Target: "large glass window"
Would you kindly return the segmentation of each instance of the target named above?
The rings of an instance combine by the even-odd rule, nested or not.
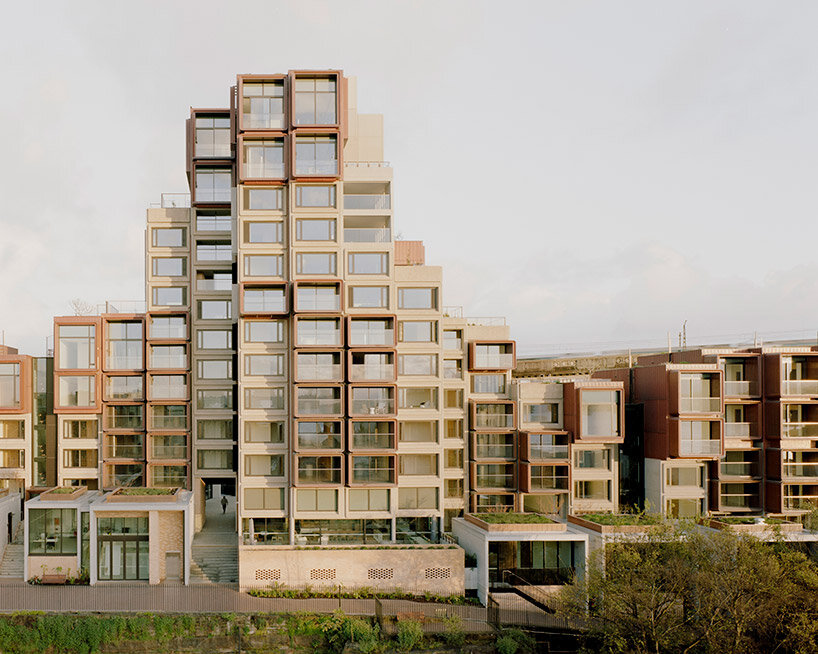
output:
[[[203,320],[222,319],[229,319],[232,317],[231,304],[231,300],[200,300],[198,303],[198,317]]]
[[[140,431],[144,429],[144,417],[142,405],[115,405],[107,407],[106,422],[107,429],[114,430],[125,430]]]
[[[399,321],[399,340],[402,342],[420,342],[429,343],[437,341],[437,321]]]
[[[338,493],[336,489],[297,489],[296,494],[296,505],[298,511],[309,511],[314,512],[321,511],[336,512],[338,508]]]
[[[353,386],[351,390],[352,405],[351,409],[351,413],[357,415],[388,415],[394,413],[394,389],[390,387],[357,387]]]
[[[284,370],[285,358],[283,354],[246,354],[244,357],[244,371],[246,375],[257,376],[280,376],[284,374]]]
[[[398,308],[403,309],[437,309],[437,288],[400,288],[398,291]]]
[[[334,176],[338,174],[337,135],[316,135],[314,136],[296,136],[296,175]]]
[[[283,444],[285,437],[284,423],[281,421],[246,421],[244,424],[245,433],[244,438],[245,442],[252,443],[264,443]]]
[[[229,158],[231,153],[230,142],[230,118],[226,116],[197,116],[195,120],[195,156],[200,157],[218,157]]]
[[[249,221],[244,223],[244,242],[250,244],[262,244],[283,243],[283,222],[278,221],[274,222]]]
[[[187,346],[183,345],[151,345],[149,352],[149,364],[151,369],[183,369],[187,368]]]
[[[337,311],[340,309],[341,299],[339,292],[339,288],[335,285],[299,284],[296,288],[296,306],[298,311]]]
[[[244,388],[244,405],[246,409],[257,409],[280,410],[284,410],[284,392],[283,388],[275,387],[277,388]]]
[[[155,339],[164,338],[186,338],[187,333],[186,320],[185,316],[153,316],[150,323],[149,332],[150,337]]]
[[[280,129],[284,127],[284,85],[282,80],[275,81],[253,82],[245,81],[242,85],[243,90],[242,105],[242,125],[244,129]]]
[[[398,355],[398,374],[405,376],[437,376],[437,363],[438,359],[437,355],[429,354]]]
[[[438,487],[401,487],[398,492],[398,508],[409,510],[425,509],[438,510]]]
[[[582,390],[581,394],[582,402],[581,413],[582,435],[594,437],[617,437],[619,433],[619,421],[620,413],[619,409],[620,397],[620,391],[594,390]]]
[[[108,337],[106,357],[107,368],[111,370],[134,370],[143,368],[143,326],[141,322],[110,322],[108,326]]]
[[[97,523],[98,539],[98,579],[103,581],[114,580],[143,580],[149,578],[149,550],[148,517],[119,517],[113,518],[99,517]]]
[[[200,168],[196,170],[195,179],[195,202],[208,202],[229,203],[231,200],[231,172],[228,170]]]
[[[215,360],[201,360],[197,361],[197,370],[198,378],[204,380],[214,379],[221,380],[227,380],[232,378],[232,361],[225,359],[219,359]]]
[[[244,337],[246,342],[251,343],[284,343],[284,322],[281,320],[273,320],[269,321],[244,321]]]
[[[244,274],[247,276],[260,276],[264,277],[275,276],[281,276],[283,267],[283,255],[244,255]]]
[[[197,450],[197,467],[200,469],[225,470],[233,470],[233,449],[227,450],[220,449],[218,450]]]
[[[151,424],[151,428],[156,430],[160,429],[177,430],[182,430],[187,429],[187,409],[186,405],[154,405],[150,407]]]
[[[29,539],[29,555],[77,555],[77,514],[76,509],[29,509],[29,527],[28,531]]]
[[[317,275],[332,275],[336,274],[336,253],[319,252],[311,253],[302,252],[296,254],[296,271],[298,274]]]
[[[95,384],[96,378],[93,376],[59,376],[59,404],[63,407],[87,407],[95,405],[96,401],[96,391]]]
[[[187,302],[187,289],[184,287],[154,287],[152,290],[152,304],[155,306],[184,306]]]
[[[398,390],[399,404],[399,408],[406,409],[438,409],[438,388],[420,387],[422,388],[402,388]]]
[[[224,439],[233,440],[233,420],[213,419],[197,420],[197,438],[212,440]]]
[[[197,391],[197,408],[202,409],[233,409],[233,397],[232,390],[226,389],[208,389]]]
[[[333,185],[298,185],[296,188],[296,206],[300,208],[325,207],[336,207],[336,187]]]
[[[297,219],[296,224],[296,239],[302,241],[335,241],[336,237],[336,223],[335,219],[319,218]]]
[[[343,445],[343,440],[341,427],[341,423],[336,421],[321,421],[317,422],[309,421],[299,421],[297,424],[297,449],[340,449]]]
[[[349,290],[349,299],[351,308],[381,308],[386,309],[389,305],[389,298],[388,287],[384,286],[352,286]]]
[[[276,454],[274,455],[244,455],[245,476],[259,476],[284,477],[284,454]]]
[[[244,488],[244,509],[255,510],[283,510],[285,506],[284,503],[284,488]]]
[[[330,125],[337,123],[336,100],[336,81],[334,77],[299,78],[295,82],[295,125]]]
[[[97,449],[72,449],[63,451],[63,465],[67,468],[96,468],[97,464]]]
[[[550,403],[534,404],[526,404],[524,407],[524,414],[526,422],[534,422],[544,424],[559,424],[559,404],[555,402]]]
[[[261,141],[245,141],[243,151],[243,177],[253,179],[259,179],[280,178],[284,177],[284,139],[269,139]]]
[[[63,423],[63,438],[88,438],[95,439],[98,435],[97,420],[68,420]],[[2,437],[2,432],[0,429],[0,437]]]
[[[409,476],[436,476],[438,471],[438,454],[401,454],[399,457],[399,474]]]
[[[197,344],[200,349],[228,349],[232,348],[232,330],[205,330],[199,329],[197,332]]]
[[[20,394],[20,363],[4,363],[0,365],[0,407],[9,408],[16,408],[21,405]]]
[[[155,247],[186,247],[186,230],[182,227],[176,228],[152,228],[152,245]]]
[[[96,325],[59,325],[58,329],[59,351],[59,368],[64,369],[90,369],[96,367]]]
[[[340,320],[333,318],[325,319],[299,319],[297,325],[297,344],[306,346],[315,345],[333,345],[338,346],[342,345]]]
[[[154,276],[173,277],[181,277],[186,275],[186,257],[152,257],[152,273]]]
[[[349,274],[361,274],[384,275],[388,273],[388,254],[384,252],[359,252],[348,254],[348,270]]]
[[[388,511],[390,507],[390,489],[349,489],[348,494],[350,511]]]
[[[506,391],[506,376],[501,374],[473,374],[471,378],[472,384],[472,392],[482,394],[504,394]]]
[[[299,456],[298,461],[297,480],[302,483],[342,483],[342,456]]]
[[[243,308],[244,312],[279,313],[286,311],[286,291],[284,287],[275,287],[273,288],[245,288],[243,292]]]
[[[144,391],[143,378],[140,374],[139,376],[115,376],[107,377],[105,387],[105,395],[107,400],[128,401],[140,401],[144,399]]]
[[[243,208],[247,211],[278,211],[283,209],[283,188],[267,188],[243,187]]]
[[[164,400],[186,400],[188,396],[187,375],[152,375],[150,378],[149,399],[154,400],[160,399]]]

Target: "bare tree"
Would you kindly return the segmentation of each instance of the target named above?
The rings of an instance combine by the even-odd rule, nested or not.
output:
[[[70,301],[70,305],[75,315],[78,316],[93,315],[96,311],[95,306],[84,300],[79,298],[75,298]]]

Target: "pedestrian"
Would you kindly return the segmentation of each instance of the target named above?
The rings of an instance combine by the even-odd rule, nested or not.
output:
[[[228,503],[227,497],[223,495],[221,499],[221,505],[223,510],[223,514],[225,514]]]

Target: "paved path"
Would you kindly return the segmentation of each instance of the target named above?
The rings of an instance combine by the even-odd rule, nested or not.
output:
[[[207,500],[205,509],[206,519],[204,528],[194,536],[192,547],[191,575],[190,584],[207,584],[214,583],[229,584],[238,582],[238,536],[236,530],[236,501],[234,496],[225,496],[228,500],[227,510],[223,513],[219,497]]]

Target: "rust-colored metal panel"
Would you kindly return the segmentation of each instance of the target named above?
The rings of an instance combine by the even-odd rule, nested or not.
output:
[[[394,265],[404,266],[425,265],[425,249],[423,241],[394,240]]]
[[[766,512],[773,513],[781,513],[784,511],[783,500],[783,485],[781,481],[767,481],[764,485],[764,507]]]

